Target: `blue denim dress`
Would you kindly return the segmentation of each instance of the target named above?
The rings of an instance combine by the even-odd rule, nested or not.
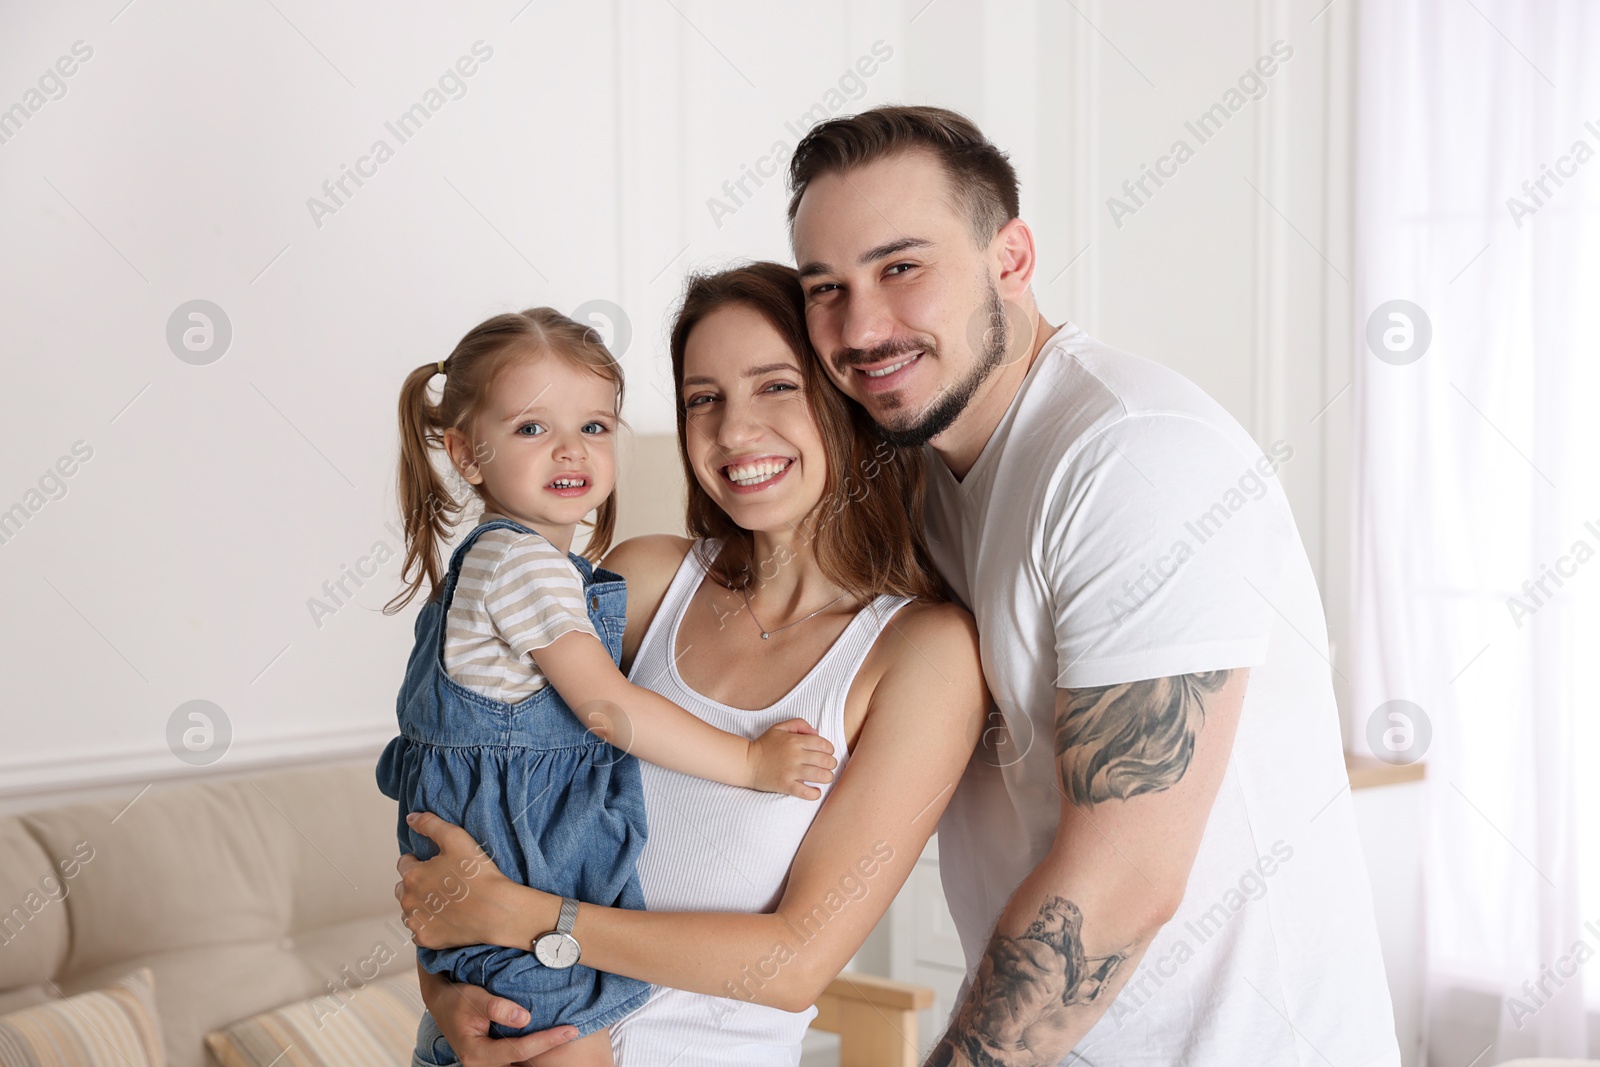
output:
[[[376,775],[382,793],[399,801],[398,839],[401,851],[425,860],[437,855],[437,846],[404,823],[405,814],[426,810],[467,829],[510,880],[583,902],[643,910],[645,903],[635,863],[646,839],[646,819],[638,759],[590,734],[550,684],[516,704],[505,704],[473,691],[449,677],[443,664],[446,619],[466,552],[482,533],[500,526],[537,536],[537,532],[499,517],[476,527],[453,553],[441,595],[426,602],[415,622],[415,643],[396,705],[400,732],[380,757]],[[493,1024],[492,1036],[518,1035],[566,1024],[586,1035],[609,1025],[644,1003],[651,987],[644,982],[578,965],[565,969],[546,969],[529,950],[480,945],[444,950],[416,949],[422,967],[515,1001],[531,1011],[531,1024],[519,1031]],[[627,591],[622,577],[569,552],[569,559],[583,580],[589,618],[614,661],[620,661]],[[449,1063],[453,1060],[426,1015],[420,1035],[434,1044],[434,1057],[419,1055],[421,1062]]]

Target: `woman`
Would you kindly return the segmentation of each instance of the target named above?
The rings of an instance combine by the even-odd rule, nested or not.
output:
[[[612,1028],[617,1061],[625,1067],[669,1062],[692,1045],[697,1063],[794,1064],[817,998],[875,927],[920,855],[977,741],[986,700],[972,619],[945,601],[921,537],[921,457],[890,449],[828,380],[806,338],[803,293],[792,268],[760,263],[691,281],[671,337],[680,448],[689,477],[688,526],[698,539],[654,535],[627,541],[604,561],[629,581],[624,657],[633,678],[722,728],[753,737],[776,721],[801,715],[834,744],[841,768],[819,802],[743,791],[643,765],[650,837],[638,865],[649,911],[580,906],[571,933],[581,945],[583,965],[655,983],[651,1001]],[[557,927],[560,899],[504,879],[462,830],[425,815],[414,825],[442,848],[433,861],[402,858],[399,897],[419,945],[435,949],[482,943],[520,948]],[[505,1064],[555,1045],[563,1028],[519,1039],[490,1040],[489,1019],[522,1026],[522,1008],[422,972],[423,995],[439,1028],[467,1065]],[[474,869],[465,892],[455,877]]]

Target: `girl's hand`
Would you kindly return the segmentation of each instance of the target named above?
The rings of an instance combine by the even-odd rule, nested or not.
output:
[[[834,746],[815,732],[804,719],[794,718],[774,725],[759,738],[749,743],[749,760],[751,768],[751,788],[771,792],[785,793],[807,800],[816,800],[823,794],[808,782],[831,783],[837,761],[832,755]]]
[[[436,1024],[464,1067],[502,1067],[509,1064],[520,1064],[576,1037],[579,1033],[574,1027],[564,1026],[522,1036],[499,1039],[488,1037],[491,1020],[516,1029],[526,1025],[530,1017],[527,1011],[512,1001],[494,996],[479,987],[452,983],[440,976],[430,974],[418,968],[423,999]]]
[[[402,878],[395,888],[406,925],[418,946],[437,950],[479,944],[505,944],[506,929],[517,929],[518,902],[514,899],[518,890],[528,892],[505,877],[469,833],[431,813],[420,812],[407,816],[408,825],[439,846],[440,855],[423,862],[411,854],[402,855],[396,866]],[[520,942],[510,947],[528,947]]]

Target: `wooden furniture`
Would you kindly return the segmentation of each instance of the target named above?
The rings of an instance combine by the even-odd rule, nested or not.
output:
[[[920,1060],[916,1012],[933,1005],[934,991],[929,987],[847,971],[832,982],[817,1003],[818,1013],[811,1023],[813,1029],[840,1035],[840,1067],[916,1067]]]

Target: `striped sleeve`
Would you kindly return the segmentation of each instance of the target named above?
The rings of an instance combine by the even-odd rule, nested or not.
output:
[[[473,550],[483,545],[486,550],[479,564],[484,572],[483,605],[495,632],[521,660],[572,631],[586,632],[598,638],[586,610],[582,581],[565,554],[543,538],[500,528],[482,535]]]

